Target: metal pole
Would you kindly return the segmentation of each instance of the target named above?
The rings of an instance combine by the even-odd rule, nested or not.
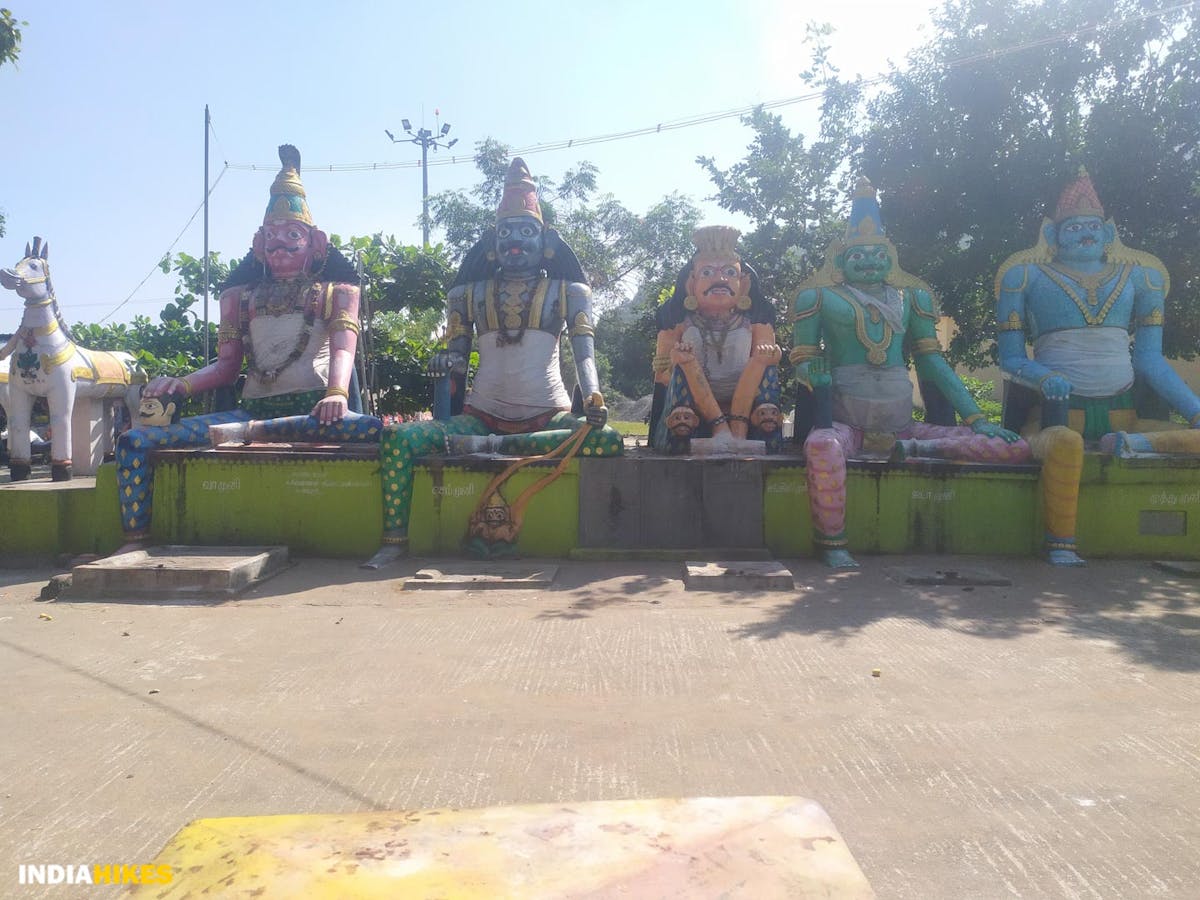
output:
[[[422,176],[423,210],[422,218],[423,244],[424,249],[429,249],[429,223],[428,200],[428,165],[427,161],[429,141],[423,128],[420,133],[423,139],[421,143],[422,149]]]
[[[209,291],[210,276],[209,261],[209,148],[210,114],[207,103],[205,109],[204,156],[204,201],[203,276],[204,280],[203,295],[203,306],[204,320],[203,343],[204,365],[210,363],[210,350]]]

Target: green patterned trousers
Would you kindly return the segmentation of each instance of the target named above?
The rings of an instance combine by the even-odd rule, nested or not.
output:
[[[411,507],[415,457],[447,454],[448,435],[485,435],[489,433],[486,425],[473,415],[458,415],[444,421],[425,421],[386,426],[383,431],[380,452],[384,498],[384,543],[402,543],[406,541]],[[502,436],[501,453],[517,456],[539,455],[554,449],[586,423],[582,420],[564,411],[551,419],[546,430]],[[583,457],[609,457],[621,455],[623,448],[622,436],[610,426],[587,434],[578,453]]]

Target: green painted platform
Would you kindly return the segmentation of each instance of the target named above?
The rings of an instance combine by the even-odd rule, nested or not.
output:
[[[629,553],[631,559],[655,549],[718,558],[813,555],[804,467],[794,456],[739,461],[632,456],[616,459],[571,461],[561,478],[539,494],[528,508],[520,549],[529,557],[563,558],[582,552]],[[156,456],[154,542],[164,544],[234,545],[285,544],[297,555],[366,559],[380,545],[382,509],[379,465],[367,447],[350,459],[330,453],[239,451],[169,451]],[[932,553],[1025,556],[1038,554],[1042,534],[1037,467],[913,462],[899,465],[859,462],[849,467],[847,523],[851,550],[862,553]],[[1200,458],[1117,460],[1090,454],[1085,460],[1080,502],[1079,545],[1083,556],[1200,560]],[[0,485],[0,514],[9,526],[0,531],[0,563],[17,566],[32,559],[114,551],[122,542],[117,509],[115,468],[108,463],[92,478],[57,485],[44,481]],[[410,539],[414,556],[458,556],[469,516],[493,475],[507,464],[502,458],[427,458],[415,473]],[[534,464],[520,471],[502,490],[511,503],[551,465]]]

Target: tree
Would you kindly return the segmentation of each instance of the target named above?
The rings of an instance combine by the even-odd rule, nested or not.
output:
[[[174,271],[180,277],[175,289],[175,299],[164,306],[157,322],[146,316],[136,316],[131,323],[99,324],[77,324],[70,326],[74,339],[90,349],[121,350],[132,353],[150,378],[161,375],[182,376],[206,365],[203,350],[204,323],[195,308],[203,292],[203,261],[182,252],[173,260],[166,256],[159,264],[165,274]],[[215,296],[216,287],[229,275],[229,265],[220,261],[220,254],[213,252],[210,256],[210,292]],[[189,398],[184,415],[204,413],[204,397]],[[216,347],[217,323],[209,322],[209,341],[211,349]]]
[[[906,268],[930,281],[961,330],[950,347],[952,358],[980,365],[994,349],[992,278],[1007,255],[1033,245],[1042,217],[1081,164],[1087,167],[1126,244],[1161,255],[1173,277],[1165,344],[1168,354],[1194,356],[1200,341],[1200,134],[1200,31],[1196,7],[1175,7],[1159,15],[1146,15],[1148,4],[1135,0],[1078,0],[1070,5],[1044,0],[1004,5],[986,0],[948,0],[934,18],[934,36],[888,78],[882,93],[864,104],[859,135],[845,145],[852,171],[865,173],[881,189],[885,221]]]
[[[20,26],[27,26],[28,22],[16,20],[11,11],[6,8],[0,8],[0,66],[7,64],[16,64],[20,51],[21,33]]]
[[[758,108],[741,121],[755,132],[744,159],[723,170],[713,157],[703,156],[696,158],[718,188],[713,198],[722,208],[745,215],[755,226],[741,240],[745,258],[759,270],[765,295],[776,303],[782,317],[805,275],[820,261],[827,246],[844,226],[843,219],[853,175],[844,164],[856,138],[853,115],[859,104],[861,89],[857,82],[843,82],[828,57],[830,26],[808,25],[805,41],[813,63],[801,76],[807,84],[824,90],[820,132],[815,140],[807,144],[803,134],[790,132],[779,116]]]
[[[666,195],[643,215],[636,214],[610,194],[598,194],[598,168],[586,160],[557,180],[544,176],[534,176],[546,224],[557,229],[578,256],[590,284],[598,313],[596,347],[601,383],[635,396],[649,391],[649,373],[654,343],[654,324],[646,315],[648,298],[656,302],[665,287],[673,285],[676,274],[691,255],[690,235],[699,221],[699,211],[689,199],[679,194]],[[445,229],[447,244],[454,255],[463,256],[495,222],[495,213],[508,169],[510,148],[491,138],[478,143],[475,160],[482,179],[469,191],[446,191],[430,198],[431,218],[435,226]],[[569,347],[565,340],[560,358],[566,385],[575,383]]]
[[[631,211],[610,194],[598,194],[598,168],[586,160],[557,180],[543,175],[534,177],[546,224],[557,229],[578,256],[599,306],[624,300],[645,284],[672,283],[676,272],[691,254],[690,235],[699,220],[699,212],[689,199],[675,193],[664,197],[642,216]],[[446,230],[446,242],[454,256],[461,257],[493,223],[507,170],[510,147],[492,139],[478,143],[475,161],[482,178],[469,192],[446,191],[429,198],[433,224]]]
[[[361,337],[370,367],[366,377],[380,414],[409,414],[431,408],[431,384],[425,370],[429,360],[439,346],[445,306],[445,295],[454,271],[442,244],[427,248],[397,244],[394,237],[376,234],[369,237],[352,237],[344,241],[335,234],[330,240],[348,256],[358,254],[364,274],[361,310],[366,326]]]
[[[10,10],[0,7],[0,67],[7,63],[15,65],[19,55],[21,36],[20,26],[26,26],[27,22],[16,20]],[[4,213],[0,210],[0,238],[6,235],[6,219]]]

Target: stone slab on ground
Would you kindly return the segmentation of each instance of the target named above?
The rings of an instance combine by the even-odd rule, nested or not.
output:
[[[827,813],[819,804],[801,797],[752,797],[622,800],[343,814],[250,816],[200,819],[178,832],[154,861],[173,870],[171,883],[135,885],[130,897],[181,898],[216,892],[223,896],[275,898],[381,898],[447,896],[546,898],[613,896],[714,898],[721,897],[818,897],[862,900],[876,896]]]
[[[1159,569],[1174,574],[1192,577],[1200,577],[1200,562],[1186,561],[1158,560],[1154,562],[1154,566]]]
[[[118,600],[135,602],[220,601],[227,600],[284,568],[288,562],[288,548],[284,546],[241,547],[164,545],[117,555],[74,567],[70,589],[64,592],[63,599],[70,601],[101,600]]]
[[[547,586],[553,583],[558,571],[557,565],[541,566],[517,563],[490,563],[450,562],[438,567],[423,568],[403,583],[406,590],[508,589],[530,586]]]
[[[764,590],[791,591],[795,589],[794,577],[790,569],[776,561],[763,562],[743,561],[700,562],[690,561],[685,564],[684,583],[688,590],[722,591],[733,590],[759,591]]]
[[[918,586],[1011,586],[1013,580],[988,568],[976,567],[963,567],[947,565],[942,567],[899,567],[888,571],[889,576],[903,584]]]

